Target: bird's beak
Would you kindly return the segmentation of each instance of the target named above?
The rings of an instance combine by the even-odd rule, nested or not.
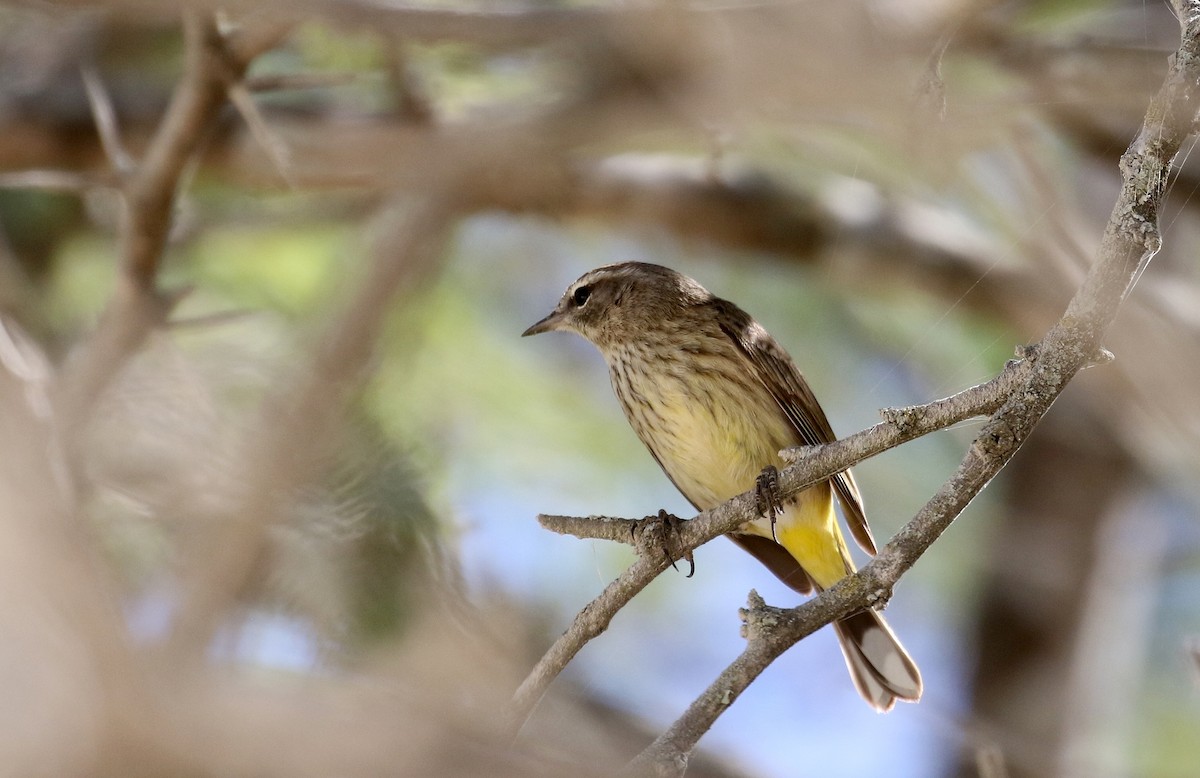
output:
[[[564,313],[559,310],[555,310],[545,317],[531,326],[522,333],[522,337],[524,337],[561,329],[562,324],[564,317]]]

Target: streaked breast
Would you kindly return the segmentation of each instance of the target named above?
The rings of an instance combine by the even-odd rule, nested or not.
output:
[[[728,352],[701,349],[665,354],[630,348],[607,354],[613,386],[632,427],[686,497],[703,511],[753,487],[758,474],[769,464],[781,465],[777,451],[795,442],[795,434],[771,396],[753,376],[749,368],[730,345]]]

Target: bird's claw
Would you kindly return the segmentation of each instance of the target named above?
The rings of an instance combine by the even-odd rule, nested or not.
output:
[[[661,508],[656,516],[649,516],[631,526],[631,537],[635,546],[656,544],[665,558],[669,560],[672,568],[678,571],[677,558],[685,559],[689,564],[688,579],[694,575],[695,567],[693,553],[689,550],[683,553],[682,557],[678,557],[671,551],[671,545],[682,546],[678,532],[684,521]],[[649,532],[650,536],[645,535]]]
[[[777,516],[783,513],[783,497],[779,482],[779,471],[774,465],[767,465],[756,479],[756,492],[758,503],[758,514],[770,519],[772,539],[778,540],[775,536],[775,526]]]

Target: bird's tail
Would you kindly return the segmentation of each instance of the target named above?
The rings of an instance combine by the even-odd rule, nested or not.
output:
[[[878,712],[890,711],[897,699],[914,702],[920,699],[922,691],[922,679],[917,667],[880,614],[873,610],[866,610],[835,622],[834,627],[853,681],[861,696]]]

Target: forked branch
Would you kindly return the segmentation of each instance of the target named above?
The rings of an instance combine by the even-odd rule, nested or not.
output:
[[[673,724],[630,765],[631,774],[682,775],[692,748],[726,708],[782,652],[823,625],[852,612],[886,602],[894,586],[1017,451],[1071,379],[1085,367],[1109,359],[1100,342],[1139,275],[1161,245],[1158,212],[1173,161],[1184,139],[1193,131],[1200,94],[1200,1],[1186,3],[1181,47],[1171,61],[1165,81],[1152,100],[1141,130],[1121,160],[1123,188],[1107,224],[1097,261],[1062,316],[1037,345],[990,382],[929,405],[884,413],[887,421],[836,443],[799,451],[795,463],[780,473],[784,494],[794,493],[885,449],[972,416],[991,414],[954,473],[869,565],[796,609],[771,608],[752,592],[746,618],[748,647]],[[523,722],[550,681],[587,641],[601,632],[618,609],[667,565],[644,554],[579,615],[516,692],[512,710],[514,727]],[[687,523],[680,533],[683,548],[690,549],[755,517],[756,499],[749,491]],[[580,521],[542,516],[543,524],[572,528],[589,537],[608,537],[616,525],[609,519],[594,530],[581,529]]]
[[[207,128],[225,102],[229,86],[239,81],[261,46],[232,47],[211,16],[189,11],[184,18],[185,58],[184,73],[161,122],[141,160],[134,165],[115,151],[120,166],[129,168],[118,171],[124,205],[120,228],[119,271],[116,288],[94,332],[76,351],[59,377],[55,403],[61,431],[69,441],[118,371],[165,320],[182,293],[161,291],[157,286],[158,273],[169,237],[179,188],[184,171],[200,149]],[[116,150],[121,148],[115,136],[115,120],[99,109],[97,118],[101,133]],[[90,86],[94,104],[104,107],[97,85]]]
[[[947,428],[964,420],[993,413],[1031,373],[1035,352],[1026,348],[1021,359],[1010,361],[1002,372],[993,379],[952,396],[923,405],[884,411],[885,421],[834,443],[784,452],[784,456],[796,462],[780,472],[780,486],[784,496],[795,494],[869,457],[936,430]],[[639,554],[639,558],[578,614],[567,629],[539,661],[515,693],[509,714],[511,731],[515,733],[531,713],[548,686],[588,641],[602,633],[615,613],[671,564],[657,549]],[[680,557],[701,545],[757,517],[758,501],[753,489],[681,525],[677,546]],[[541,515],[538,521],[549,530],[580,537],[634,543],[631,527],[637,522],[606,517],[570,517]]]

